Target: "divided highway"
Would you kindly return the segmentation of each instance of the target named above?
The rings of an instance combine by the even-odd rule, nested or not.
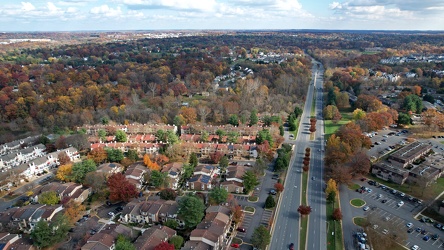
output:
[[[272,238],[269,248],[270,250],[281,249],[288,249],[291,242],[294,243],[297,250],[300,241],[299,236],[300,229],[299,221],[300,217],[297,210],[301,203],[302,163],[306,147],[312,147],[311,164],[309,174],[308,199],[308,203],[312,208],[312,212],[309,217],[309,227],[307,245],[307,249],[326,249],[326,227],[325,196],[323,193],[323,187],[324,183],[322,178],[323,172],[323,150],[324,145],[322,117],[317,115],[322,113],[322,92],[316,89],[322,88],[323,68],[316,65],[319,63],[313,60],[312,77],[313,81],[309,86],[301,120],[296,139],[294,142],[295,147],[285,182],[284,191],[280,200],[280,205],[276,213]],[[313,97],[316,98],[316,113],[318,121],[316,126],[315,141],[310,141],[309,122]]]

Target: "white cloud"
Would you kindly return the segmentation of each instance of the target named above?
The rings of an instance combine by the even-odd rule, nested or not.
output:
[[[122,0],[122,3],[128,6],[128,8],[135,9],[163,9],[182,10],[197,11],[210,12],[215,10],[217,3],[215,0]]]
[[[118,17],[122,15],[122,12],[120,6],[114,9],[105,4],[97,7],[93,7],[90,12],[91,14],[98,15],[95,17],[101,17],[99,16],[108,17]]]
[[[36,9],[35,8],[32,3],[28,2],[21,2],[22,6],[22,8],[21,9],[26,12],[32,11]]]

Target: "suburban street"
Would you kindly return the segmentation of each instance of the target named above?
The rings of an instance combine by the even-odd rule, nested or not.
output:
[[[310,191],[308,200],[313,209],[310,218],[309,235],[313,234],[309,239],[308,249],[325,249],[325,226],[325,215],[324,196],[322,193],[322,153],[321,148],[322,144],[320,140],[322,137],[322,123],[317,123],[317,135],[321,132],[321,137],[317,136],[314,142],[310,142],[309,122],[313,97],[314,95],[321,96],[321,94],[316,92],[314,84],[310,84],[308,89],[307,96],[301,117],[300,126],[296,138],[294,142],[295,146],[291,162],[288,170],[283,193],[280,202],[280,206],[277,207],[272,238],[269,249],[288,249],[290,243],[294,243],[297,249],[299,245],[299,216],[297,209],[301,203],[301,181],[302,163],[306,147],[312,147],[312,161],[310,178],[315,176],[315,180],[309,182],[309,190],[314,189]],[[313,83],[317,72],[317,65],[315,61],[312,70],[312,74]],[[322,79],[318,78],[315,83],[317,88],[322,87]],[[318,102],[316,109],[318,113],[322,108]]]

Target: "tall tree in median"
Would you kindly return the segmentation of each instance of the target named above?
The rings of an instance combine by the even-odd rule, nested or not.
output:
[[[268,244],[270,243],[271,237],[270,233],[265,226],[262,225],[260,226],[254,230],[251,240],[251,243],[257,248],[261,250],[265,250]]]
[[[185,226],[188,228],[193,228],[198,224],[199,224],[204,216],[205,206],[202,200],[199,198],[193,195],[187,195],[180,199],[178,203],[179,203],[179,209],[178,216],[185,222]]]
[[[310,206],[300,205],[297,211],[303,216],[308,215],[310,214],[312,210]]]

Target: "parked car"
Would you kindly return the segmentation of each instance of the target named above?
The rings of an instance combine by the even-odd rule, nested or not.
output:
[[[369,206],[364,206],[363,209],[364,211],[368,211],[370,209]]]
[[[237,231],[242,232],[246,232],[246,229],[242,227],[238,227],[237,230]]]
[[[430,238],[431,237],[427,235],[423,237],[423,239],[424,241],[428,241]]]
[[[415,245],[414,244],[411,248],[411,250],[418,250],[419,248],[419,246]]]
[[[241,246],[237,243],[233,243],[232,242],[231,247],[235,248],[239,248]]]
[[[278,194],[277,193],[277,191],[273,189],[269,191],[269,194],[274,195]]]
[[[397,206],[400,207],[405,204],[403,203],[405,202],[401,201],[399,202],[398,202]]]
[[[407,231],[407,233],[411,233],[415,230],[413,228],[409,228]]]
[[[410,222],[405,225],[409,228],[411,228],[413,225],[413,223],[410,223]]]
[[[438,234],[434,234],[432,237],[433,240],[437,240],[439,236]]]

